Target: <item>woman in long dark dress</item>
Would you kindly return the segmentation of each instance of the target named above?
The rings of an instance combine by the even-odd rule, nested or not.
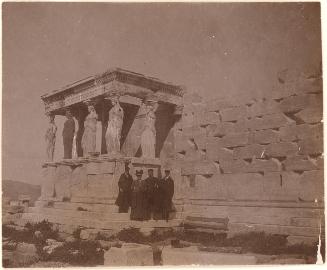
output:
[[[140,171],[136,171],[136,180],[133,181],[132,186],[132,191],[131,210],[131,214],[130,216],[131,220],[144,220],[146,213],[145,205],[146,201],[146,196],[145,192],[144,181],[142,180],[142,176],[143,172],[141,169]]]

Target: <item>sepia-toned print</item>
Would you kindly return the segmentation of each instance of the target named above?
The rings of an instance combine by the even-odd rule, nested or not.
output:
[[[3,90],[2,267],[84,267],[214,265],[279,265],[324,263],[325,248],[322,55],[320,3],[85,3],[12,3],[3,3]]]

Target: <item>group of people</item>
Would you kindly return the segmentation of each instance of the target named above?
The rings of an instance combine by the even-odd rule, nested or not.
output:
[[[172,212],[172,200],[174,192],[174,182],[170,175],[170,170],[166,169],[165,171],[165,175],[162,179],[154,178],[153,169],[148,169],[148,177],[142,181],[143,170],[136,170],[136,179],[134,180],[130,173],[130,169],[127,165],[125,171],[120,177],[118,184],[119,188],[119,193],[115,204],[119,206],[119,213],[127,213],[130,206],[131,208],[130,216],[132,220],[148,220],[152,219],[157,220],[164,220],[168,221],[170,212]]]

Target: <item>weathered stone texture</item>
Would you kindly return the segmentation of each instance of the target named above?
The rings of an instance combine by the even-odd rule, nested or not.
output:
[[[321,122],[322,116],[322,87],[321,78],[301,77],[287,70],[279,74],[281,78],[271,91],[260,99],[238,100],[209,100],[203,110],[203,105],[190,107],[187,111],[192,113],[194,120],[192,125],[182,129],[178,140],[181,146],[175,146],[186,153],[181,160],[183,177],[180,184],[186,187],[180,189],[192,203],[184,209],[201,216],[210,216],[214,213],[222,217],[229,217],[231,222],[230,231],[239,232],[243,230],[263,230],[267,232],[279,233],[299,237],[294,242],[304,237],[310,240],[316,239],[318,222],[317,215],[310,214],[306,204],[318,211],[324,196],[323,191],[323,126]],[[233,204],[225,209],[212,204]],[[252,207],[244,208],[245,202],[253,202]],[[281,207],[272,208],[272,204],[281,204]],[[192,163],[184,162],[192,158]],[[265,203],[262,207],[253,207]],[[239,202],[238,209],[234,204]]]
[[[104,265],[107,266],[149,266],[153,265],[153,252],[151,247],[146,245],[135,244],[131,244],[125,243],[121,248],[111,247],[109,251],[105,252],[104,257]]]

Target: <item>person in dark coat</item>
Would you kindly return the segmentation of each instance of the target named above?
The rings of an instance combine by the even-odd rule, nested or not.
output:
[[[125,166],[125,172],[120,176],[118,184],[119,189],[119,193],[116,201],[115,204],[119,206],[119,213],[127,213],[129,208],[131,204],[131,188],[133,181],[133,179],[129,172],[130,170],[128,166]]]
[[[146,219],[150,219],[155,216],[155,212],[157,212],[159,207],[160,201],[159,203],[158,197],[157,197],[160,191],[159,190],[159,182],[158,178],[154,177],[153,173],[153,169],[149,169],[148,172],[148,177],[144,180],[145,182],[146,198],[147,196],[146,205],[146,210],[147,216],[146,214]]]
[[[143,171],[141,170],[137,170],[136,173],[136,180],[133,181],[131,188],[132,193],[131,200],[131,212],[130,216],[131,220],[138,220],[143,221],[146,217],[146,208],[147,202],[146,204],[145,188],[145,184],[142,178]]]
[[[163,217],[167,222],[169,218],[169,214],[172,210],[172,200],[174,193],[174,182],[170,175],[170,170],[166,169],[164,178],[162,180],[162,190],[163,195],[162,208]]]
[[[75,132],[75,122],[70,111],[66,111],[66,115],[67,119],[64,124],[63,133],[62,131],[64,150],[64,159],[71,159],[72,157],[72,152],[73,140]]]

